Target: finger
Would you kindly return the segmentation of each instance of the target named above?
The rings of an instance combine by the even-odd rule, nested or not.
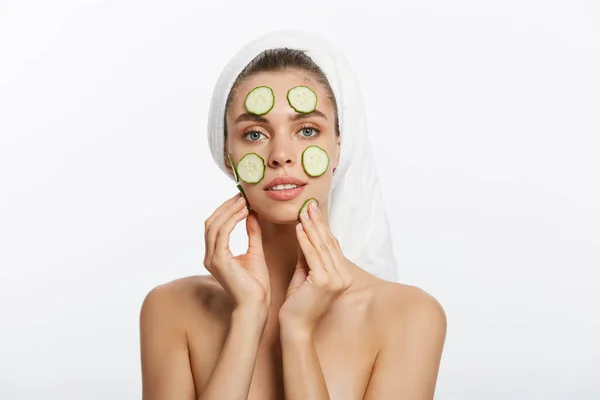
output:
[[[310,270],[304,256],[299,241],[297,245],[298,258],[293,275],[288,288],[288,293],[294,290],[305,282]]]
[[[298,242],[298,264],[304,266],[308,267],[308,263],[305,256],[299,241]],[[301,229],[301,225],[300,223],[300,227]]]
[[[221,226],[217,232],[216,238],[215,251],[214,256],[219,258],[226,259],[233,257],[233,255],[230,250],[229,245],[230,237],[231,233],[237,224],[239,222],[246,217],[248,210],[244,205],[240,210],[236,212],[227,219]]]
[[[256,214],[253,210],[248,216],[246,220],[246,229],[248,237],[248,248],[247,253],[250,254],[264,256],[264,252],[262,240],[262,231]]]
[[[240,194],[235,196],[224,203],[219,207],[217,209],[205,223],[205,242],[206,246],[205,255],[205,262],[211,260],[214,255],[217,233],[220,227],[228,218],[242,207],[243,203],[243,199]]]
[[[296,231],[298,242],[300,246],[301,250],[301,254],[299,254],[299,257],[304,257],[304,260],[309,269],[315,271],[316,276],[322,277],[323,275],[327,275],[327,271],[323,268],[321,260],[317,251],[311,242],[301,223],[296,225]]]
[[[337,274],[334,264],[334,262],[327,244],[321,236],[314,221],[310,217],[303,214],[301,217],[301,224],[310,242],[316,251],[321,261],[321,263],[325,271],[330,275]]]
[[[301,246],[300,241],[301,240],[298,240],[297,249],[297,253],[298,255],[297,260],[296,269],[300,269],[305,272],[302,276],[304,277],[303,281],[305,280],[308,275],[310,268],[307,261]],[[301,229],[301,224],[297,224],[297,229]]]
[[[323,216],[319,209],[319,206],[314,201],[310,203],[314,203],[317,207],[313,210],[310,206],[308,206],[310,219],[318,232],[321,239],[324,242],[333,261],[333,266],[338,274],[341,276],[346,272],[340,269],[346,264],[338,241],[333,234],[326,220]]]
[[[221,204],[205,222],[205,233],[206,233],[208,229],[219,215],[226,209],[231,205],[238,201],[241,196],[242,198],[241,192],[238,192],[238,193]]]
[[[245,199],[241,196],[237,196],[220,206],[211,217],[211,221],[206,223],[205,238],[206,247],[205,256],[205,260],[211,260],[214,255],[215,245],[216,245],[217,233],[221,226],[233,215],[243,207],[245,206]]]

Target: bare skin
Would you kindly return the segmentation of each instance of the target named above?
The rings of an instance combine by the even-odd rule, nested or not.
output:
[[[323,320],[315,338],[316,347],[331,399],[347,400],[358,399],[432,399],[445,335],[445,314],[435,299],[417,287],[384,281],[362,270],[356,269],[356,285],[341,296]],[[145,301],[146,311],[142,323],[148,330],[161,330],[160,324],[172,324],[175,328],[163,333],[149,333],[142,340],[142,346],[154,346],[153,350],[141,348],[149,357],[145,360],[144,399],[196,399],[203,390],[212,373],[229,329],[233,307],[227,295],[217,281],[209,275],[182,278],[155,288]],[[283,393],[281,347],[277,317],[270,316],[259,342],[254,372],[248,396],[249,400],[277,400],[285,398]],[[396,357],[377,378],[388,383],[378,391],[369,392],[369,397],[365,396],[369,382],[374,371],[374,363],[386,340],[396,345]],[[416,310],[421,310],[421,317],[415,318]],[[168,352],[173,354],[169,357],[164,355]],[[419,318],[421,323],[413,324]]]
[[[243,186],[254,211],[251,215],[236,214],[246,206],[243,201],[227,200],[207,221],[207,244],[205,264],[211,275],[195,276],[180,279],[155,287],[144,300],[140,317],[143,394],[145,400],[222,399],[368,399],[432,399],[446,332],[446,316],[438,301],[421,289],[378,279],[343,256],[337,257],[336,270],[343,270],[350,285],[325,304],[318,298],[317,305],[327,304],[326,311],[311,323],[309,319],[293,318],[281,311],[290,309],[290,283],[307,248],[296,228],[298,210],[305,198],[312,197],[319,199],[321,214],[309,213],[309,220],[302,218],[302,224],[313,241],[316,226],[323,235],[329,235],[328,224],[327,195],[331,182],[331,171],[339,161],[340,138],[334,132],[334,108],[320,85],[295,70],[251,76],[239,86],[227,116],[229,136],[226,145],[234,160],[251,151],[261,154],[267,164],[264,183]],[[293,121],[294,110],[280,100],[267,115],[268,122],[235,119],[245,111],[243,104],[244,96],[254,87],[267,84],[281,100],[289,88],[307,83],[317,92],[323,116]],[[303,198],[282,202],[265,197],[263,185],[277,176],[293,176],[307,181]],[[299,161],[302,151],[310,142],[328,151],[332,163],[326,174],[317,178],[307,177]],[[231,229],[244,218],[250,245],[247,255],[213,257],[213,249],[225,255]],[[297,132],[311,132],[304,124],[311,123],[321,134],[299,139]],[[266,139],[250,141],[242,136],[249,131],[260,132]],[[294,316],[303,304],[297,301]]]

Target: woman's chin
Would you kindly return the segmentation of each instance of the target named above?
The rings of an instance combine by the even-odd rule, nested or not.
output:
[[[299,207],[290,204],[286,204],[276,205],[272,207],[263,209],[256,209],[256,213],[260,216],[260,218],[266,221],[277,224],[298,224],[298,213]]]

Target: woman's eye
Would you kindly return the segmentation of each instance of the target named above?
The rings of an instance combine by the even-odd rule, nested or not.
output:
[[[260,139],[260,135],[264,135],[260,132],[256,131],[252,131],[247,133],[244,135],[244,138],[249,138],[250,141],[255,141],[259,139]]]
[[[316,135],[317,131],[315,128],[308,127],[301,129],[301,133],[303,137],[311,137]],[[315,135],[310,135],[311,132],[315,132]]]

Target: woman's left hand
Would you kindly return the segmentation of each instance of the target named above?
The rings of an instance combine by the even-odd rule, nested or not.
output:
[[[333,236],[325,219],[319,211],[315,201],[312,201],[307,214],[302,214],[300,218],[301,223],[295,227],[299,245],[296,269],[289,285],[285,300],[279,311],[279,319],[281,328],[289,328],[293,331],[302,330],[309,333],[313,332],[321,318],[338,297],[354,283],[348,267],[347,261],[342,253],[338,240]],[[316,206],[313,210],[312,205]]]

